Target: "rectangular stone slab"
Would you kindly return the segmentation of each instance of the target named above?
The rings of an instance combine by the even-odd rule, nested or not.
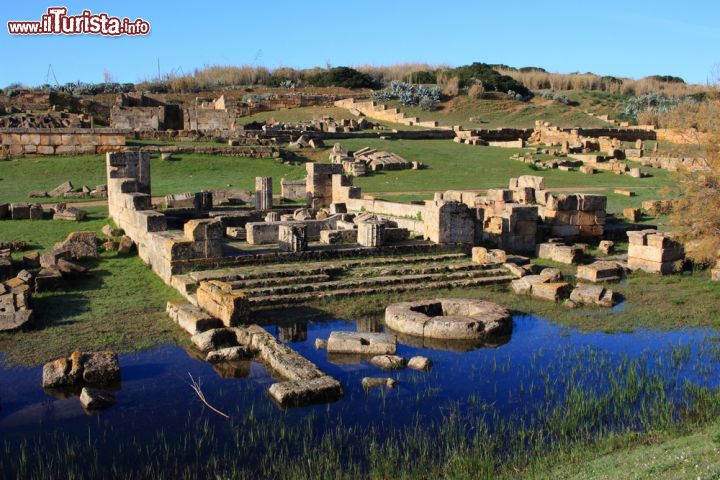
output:
[[[334,401],[342,397],[344,393],[342,386],[337,380],[329,376],[323,376],[309,380],[279,382],[272,385],[269,389],[270,396],[282,407],[293,407],[313,404],[317,403]]]
[[[394,354],[396,351],[396,345],[397,341],[395,335],[380,333],[346,332],[342,331],[331,332],[328,340],[327,349],[328,353],[352,353],[380,355],[383,354]]]

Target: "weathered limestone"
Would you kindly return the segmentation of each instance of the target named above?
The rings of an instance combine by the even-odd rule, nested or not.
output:
[[[282,224],[279,225],[278,242],[280,250],[288,252],[299,252],[306,251],[308,247],[307,227],[302,225]]]
[[[253,354],[247,346],[235,346],[233,347],[227,347],[212,351],[209,352],[206,357],[206,362],[213,363],[229,362],[253,358]]]
[[[629,240],[628,257],[628,267],[632,270],[643,270],[650,273],[668,274],[677,271],[681,268],[685,256],[683,246],[668,233],[655,230],[644,230],[640,231],[631,231],[627,232]]]
[[[610,254],[614,249],[615,244],[613,241],[607,240],[603,240],[599,242],[599,247],[598,247],[601,252],[606,255]]]
[[[530,295],[537,298],[553,301],[557,301],[567,296],[570,292],[571,286],[567,283],[562,281],[562,277],[559,269],[547,268],[537,275],[529,275],[516,279],[511,282],[511,287],[514,292],[519,295]]]
[[[217,280],[213,280],[205,282],[201,282],[197,292],[197,304],[211,315],[220,319],[227,326],[236,326],[243,322],[248,318],[249,312],[249,304],[247,296],[243,293],[238,291],[233,291],[231,285]]]
[[[391,378],[369,377],[364,377],[361,381],[362,386],[366,390],[373,388],[383,387],[392,388],[396,387],[397,381]]]
[[[298,200],[305,200],[307,196],[307,183],[306,179],[292,180],[287,180],[283,178],[280,183],[281,185],[281,194],[282,198],[293,201]]]
[[[614,302],[613,295],[614,297],[613,291],[606,288],[600,285],[595,285],[580,283],[573,289],[568,300],[573,303],[568,306],[587,305],[597,305],[608,308],[612,307]]]
[[[401,369],[406,367],[407,361],[403,357],[396,355],[378,355],[371,358],[369,362],[379,368],[391,370],[396,370]]]
[[[166,311],[172,320],[191,335],[194,335],[212,329],[220,328],[224,325],[222,321],[209,315],[199,308],[191,304],[185,302],[169,301],[166,307]]]
[[[432,366],[432,361],[426,357],[422,356],[415,356],[411,358],[407,363],[407,367],[411,369],[424,371],[429,370]]]
[[[271,397],[280,405],[285,408],[289,407],[313,404],[318,403],[331,402],[341,398],[344,393],[342,386],[337,380],[329,376],[325,375],[320,377],[307,380],[289,381],[274,383],[268,391]]]
[[[464,299],[439,299],[413,302],[403,302],[394,304],[387,307],[385,313],[385,322],[387,326],[396,331],[414,336],[440,339],[457,340],[480,339],[491,335],[507,333],[511,327],[511,317],[508,311],[499,305],[489,302]]]
[[[504,264],[507,260],[507,255],[504,250],[494,249],[489,249],[482,247],[473,247],[471,253],[472,262],[485,265],[496,264]]]
[[[582,255],[582,249],[575,246],[570,246],[559,243],[543,243],[537,245],[537,249],[536,254],[538,258],[552,260],[559,263],[570,264],[577,263],[580,259]]]
[[[425,204],[424,231],[424,238],[439,244],[473,244],[475,240],[475,225],[474,216],[467,205],[456,201],[434,200],[427,200]]]
[[[367,221],[369,222],[362,222],[357,225],[357,244],[368,247],[381,247],[385,242],[385,225],[379,222]]]
[[[395,335],[380,333],[370,333],[335,331],[330,334],[327,344],[327,349],[328,353],[351,353],[373,355],[382,355],[395,354],[397,342]]]
[[[23,270],[15,277],[9,279],[3,283],[0,283],[0,331],[10,331],[19,329],[33,320],[33,311],[30,307],[31,294],[32,276],[27,271]],[[2,269],[3,261],[7,259],[7,265],[12,266],[10,262],[10,256],[6,257],[0,257],[0,269]],[[0,271],[0,280],[9,276]]]
[[[93,258],[97,257],[97,236],[95,232],[89,231],[83,231],[79,232],[71,232],[63,242],[56,243],[53,248],[54,251],[68,251],[71,259],[78,259]]]
[[[615,262],[601,261],[597,261],[589,265],[578,266],[576,277],[580,280],[582,280],[593,283],[608,281],[616,281],[621,279],[623,274],[623,269]]]
[[[255,205],[257,210],[266,211],[272,208],[272,177],[256,177],[255,182]]]
[[[61,358],[45,364],[43,368],[43,387],[48,388],[71,386],[82,384],[106,384],[120,381],[120,369],[117,354],[106,351],[104,352],[90,352],[86,353],[74,352],[67,358]]]

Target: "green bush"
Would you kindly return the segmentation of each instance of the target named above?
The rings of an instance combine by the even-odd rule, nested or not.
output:
[[[348,67],[334,67],[310,76],[306,79],[306,83],[312,86],[321,87],[367,88],[375,89],[380,87],[376,81],[369,75]]]
[[[521,83],[509,76],[500,74],[489,65],[477,62],[470,65],[462,66],[449,70],[447,76],[459,78],[460,86],[465,88],[481,81],[486,91],[496,91],[505,93],[512,91],[517,93],[524,97],[532,97],[532,92]]]

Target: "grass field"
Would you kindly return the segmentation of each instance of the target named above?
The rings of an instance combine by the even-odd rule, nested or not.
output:
[[[68,280],[65,289],[33,295],[34,323],[30,329],[11,333],[0,333],[0,349],[8,361],[33,365],[64,355],[76,349],[85,350],[109,349],[127,351],[185,338],[163,312],[167,301],[181,298],[175,290],[167,286],[135,255],[123,257],[112,252],[101,254],[97,260],[85,262],[92,270],[86,277]],[[23,239],[32,244],[31,250],[47,250],[55,243],[64,240],[69,232],[83,230],[98,232],[108,222],[106,207],[89,207],[88,220],[79,223],[47,220],[25,221],[0,221],[0,241]]]
[[[298,179],[305,175],[305,166],[291,166],[280,163],[272,159],[261,159],[190,154],[174,155],[170,161],[159,160],[159,156],[153,156],[152,167],[153,195],[198,191],[202,189],[231,187],[238,189],[254,190],[255,176],[271,176],[275,178],[274,191],[280,193],[280,178]],[[105,156],[98,155],[81,157],[24,158],[0,162],[0,201],[8,202],[17,201],[36,201],[40,199],[31,199],[26,195],[33,190],[50,190],[65,181],[70,180],[74,186],[79,187],[85,184],[93,188],[97,185],[106,183]],[[51,200],[42,198],[43,203]]]

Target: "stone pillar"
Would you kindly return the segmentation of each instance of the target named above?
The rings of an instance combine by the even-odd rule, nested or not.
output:
[[[212,192],[206,191],[202,191],[195,194],[194,201],[194,209],[198,212],[208,211],[212,209],[213,205],[213,199]]]
[[[385,226],[383,224],[374,222],[365,222],[358,224],[358,244],[367,247],[381,247],[384,243]]]
[[[276,222],[280,221],[280,215],[278,212],[274,212],[270,211],[272,212],[268,212],[264,219],[266,223],[267,222]]]
[[[307,228],[304,226],[283,224],[279,226],[279,230],[278,241],[280,249],[287,252],[299,252],[307,250]]]
[[[270,210],[272,207],[272,177],[256,177],[255,182],[255,209],[263,211]]]

